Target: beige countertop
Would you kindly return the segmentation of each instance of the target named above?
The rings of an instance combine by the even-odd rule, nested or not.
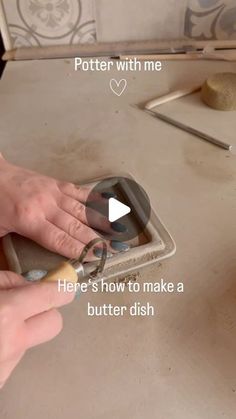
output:
[[[161,73],[132,73],[127,74],[74,72],[72,60],[50,60],[44,61],[8,63],[0,87],[0,119],[1,151],[10,161],[50,175],[73,181],[84,180],[109,173],[130,172],[147,191],[154,207],[175,239],[178,251],[172,258],[141,272],[140,281],[158,281],[162,278],[175,283],[182,281],[186,285],[184,294],[151,295],[143,294],[86,294],[64,309],[64,330],[54,341],[29,351],[0,394],[0,416],[5,419],[41,418],[124,419],[206,419],[235,418],[236,402],[236,229],[236,156],[166,124],[137,109],[135,105],[159,95],[187,80],[196,84],[203,81],[212,72],[235,70],[235,64],[209,62],[165,63]],[[94,304],[109,303],[131,305],[134,301],[149,302],[156,307],[156,317],[92,318],[87,316],[87,300]],[[120,98],[109,90],[109,79],[127,77],[128,85],[126,91]],[[234,112],[227,128],[230,133],[236,126]]]

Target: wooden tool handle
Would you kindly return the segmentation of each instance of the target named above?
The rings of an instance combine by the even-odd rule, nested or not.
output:
[[[173,100],[177,99],[195,92],[200,90],[201,88],[201,86],[191,86],[193,87],[188,87],[172,92],[169,93],[163,96],[157,98],[149,102],[145,105],[145,109],[151,110],[152,109],[155,107]]]
[[[56,282],[59,280],[75,283],[77,283],[78,278],[77,274],[75,270],[71,265],[70,263],[66,262],[62,262],[58,267],[50,271],[49,272],[42,280],[42,281],[49,282]]]

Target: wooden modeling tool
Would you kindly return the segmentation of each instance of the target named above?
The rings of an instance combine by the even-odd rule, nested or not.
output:
[[[189,87],[178,90],[170,93],[148,102],[145,106],[144,109],[153,116],[157,117],[159,119],[196,136],[222,148],[228,150],[232,152],[233,146],[225,142],[207,134],[199,130],[193,128],[187,125],[161,113],[153,109],[158,106],[171,101],[201,90],[202,86],[197,86],[193,87]]]
[[[171,101],[185,96],[190,94],[201,90],[201,86],[197,86],[193,87],[186,87],[179,90],[174,91],[162,96],[150,101],[147,104],[146,102],[145,109],[147,110],[151,110],[156,107],[163,104]]]
[[[64,280],[71,283],[95,281],[99,279],[101,274],[104,269],[107,257],[107,245],[105,240],[99,238],[93,240],[86,245],[78,259],[63,262],[58,266],[54,269],[48,272],[40,270],[36,270],[30,271],[22,275],[28,280],[31,281],[35,281],[41,279],[42,282],[56,282],[59,280]],[[95,262],[88,263],[84,263],[85,258],[90,250],[95,246],[102,244],[102,254],[100,259],[99,264]]]

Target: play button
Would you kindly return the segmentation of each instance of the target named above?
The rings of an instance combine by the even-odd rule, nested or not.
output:
[[[109,200],[108,209],[108,217],[110,222],[114,222],[118,220],[131,212],[131,208],[114,198],[110,198]]]
[[[150,218],[151,208],[149,199],[143,188],[131,178],[127,177],[108,177],[96,183],[91,190],[86,202],[86,212],[87,224],[93,229],[102,237],[108,240],[112,241],[129,242],[135,238],[142,237]],[[107,221],[105,231],[102,227],[99,218]]]

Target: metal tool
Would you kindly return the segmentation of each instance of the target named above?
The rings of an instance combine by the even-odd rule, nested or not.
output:
[[[57,282],[59,279],[74,283],[81,282],[86,282],[90,283],[99,279],[104,269],[107,257],[107,245],[105,240],[101,238],[97,238],[89,242],[84,248],[81,254],[78,259],[74,259],[67,261],[62,262],[61,264],[54,269],[49,271],[41,270],[32,270],[22,275],[28,280],[31,281],[35,281],[40,280],[44,282]],[[91,262],[85,263],[84,261],[89,251],[96,245],[102,245],[102,254],[99,262]]]
[[[196,86],[192,87],[186,87],[170,93],[161,97],[155,99],[145,104],[144,110],[153,116],[188,133],[192,134],[217,146],[232,152],[233,150],[233,145],[225,142],[222,140],[218,139],[199,130],[185,124],[159,112],[155,108],[158,106],[176,99],[183,97],[200,90],[202,86]]]
[[[230,144],[216,138],[205,133],[201,131],[191,127],[165,115],[160,113],[159,112],[147,109],[146,111],[150,113],[153,116],[176,127],[182,130],[194,135],[207,141],[217,146],[227,150],[232,151],[234,146]]]

